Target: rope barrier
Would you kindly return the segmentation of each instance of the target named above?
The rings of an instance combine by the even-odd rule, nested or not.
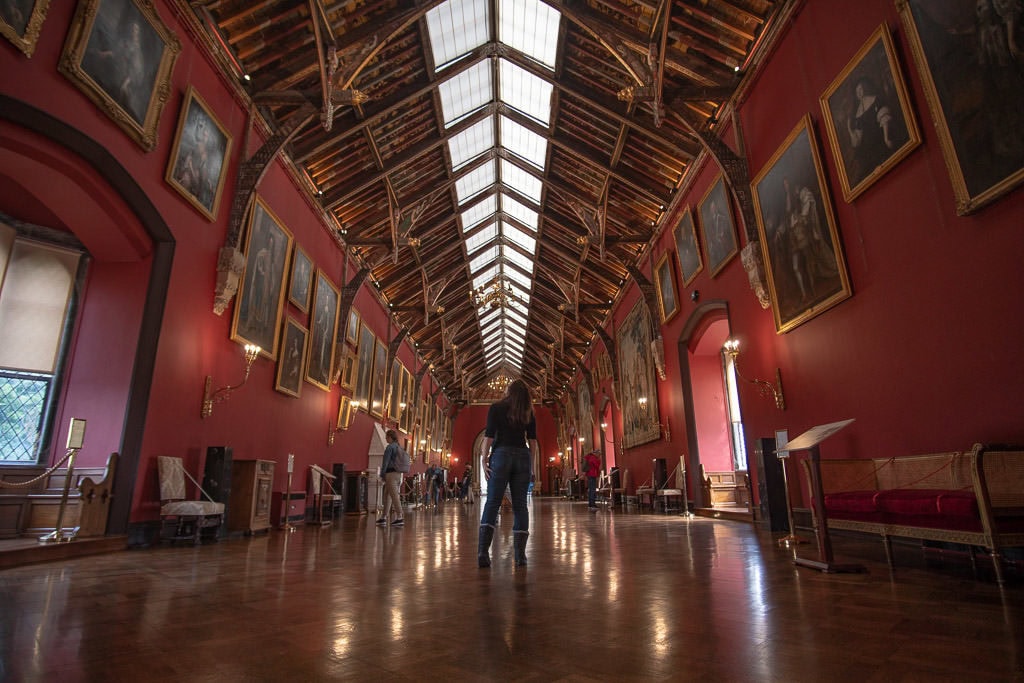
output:
[[[65,463],[72,455],[76,449],[69,449],[64,457],[57,463],[33,479],[22,482],[12,482],[0,481],[0,488],[21,488],[30,486],[48,477]]]

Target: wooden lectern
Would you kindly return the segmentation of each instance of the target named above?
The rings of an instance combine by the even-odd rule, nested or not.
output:
[[[783,447],[776,450],[776,454],[787,454],[800,451],[807,451],[810,463],[812,495],[814,496],[814,520],[819,556],[818,561],[799,557],[794,552],[794,563],[799,566],[809,567],[827,573],[858,573],[867,571],[863,565],[855,564],[841,564],[834,562],[827,522],[827,513],[825,509],[823,489],[821,485],[819,444],[832,435],[852,423],[854,418],[815,427],[805,432],[788,443]]]

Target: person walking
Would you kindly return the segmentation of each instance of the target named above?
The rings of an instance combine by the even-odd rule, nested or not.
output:
[[[383,516],[376,520],[376,525],[387,526],[390,517],[392,507],[394,507],[396,519],[391,522],[392,526],[404,526],[404,520],[399,492],[399,486],[403,477],[401,462],[404,452],[398,442],[397,432],[389,428],[385,434],[387,445],[384,452],[380,469],[380,474],[384,482],[384,495]]]
[[[600,471],[600,464],[599,451],[595,450],[588,453],[584,458],[583,469],[584,473],[587,478],[588,490],[588,508],[592,513],[597,511],[596,501],[597,481]]]
[[[497,517],[506,487],[510,488],[513,513],[514,562],[516,566],[525,566],[527,562],[525,548],[529,533],[529,514],[527,506],[527,495],[534,460],[538,452],[536,429],[536,419],[528,386],[522,379],[510,383],[502,400],[491,405],[488,412],[483,443],[484,466],[489,475],[486,501],[482,513],[478,544],[478,567],[491,567],[489,550],[493,539]]]

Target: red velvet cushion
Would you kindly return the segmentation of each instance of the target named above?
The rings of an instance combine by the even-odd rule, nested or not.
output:
[[[980,514],[976,498],[974,491],[951,491],[941,493],[937,500],[939,513],[944,516],[954,516],[961,517],[980,518]]]
[[[939,514],[938,501],[939,496],[949,491],[929,489],[894,489],[879,492],[876,498],[877,507],[881,511],[888,514],[905,515],[922,515]]]
[[[877,492],[873,491],[851,491],[847,492],[840,492],[824,495],[825,507],[829,514],[846,512],[853,513],[875,512],[877,510],[875,499]]]

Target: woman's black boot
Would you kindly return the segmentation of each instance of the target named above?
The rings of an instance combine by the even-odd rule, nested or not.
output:
[[[480,527],[478,547],[478,567],[483,568],[491,567],[491,562],[489,552],[494,533],[494,527],[486,525]]]

